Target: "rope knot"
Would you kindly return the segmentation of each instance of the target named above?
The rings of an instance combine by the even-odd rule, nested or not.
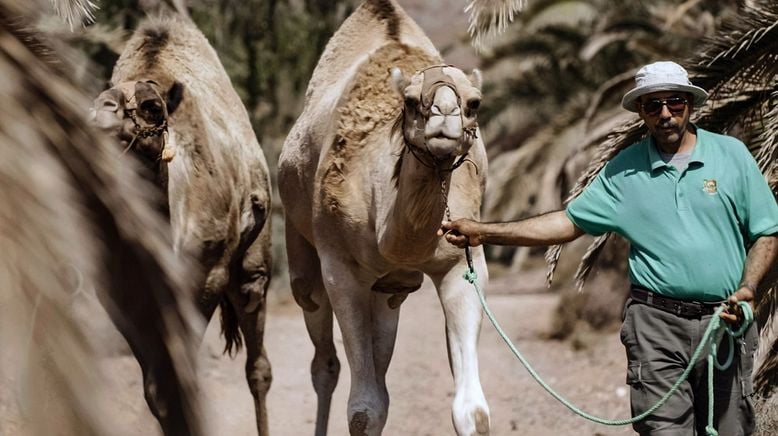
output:
[[[469,282],[470,284],[474,284],[477,279],[477,274],[475,270],[471,269],[470,269],[464,273],[463,278]]]

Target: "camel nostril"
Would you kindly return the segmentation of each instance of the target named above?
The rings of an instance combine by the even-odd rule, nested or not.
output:
[[[107,110],[114,112],[118,110],[119,106],[117,102],[109,100],[105,100],[102,105],[102,109]]]

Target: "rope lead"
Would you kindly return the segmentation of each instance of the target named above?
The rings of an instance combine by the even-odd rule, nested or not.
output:
[[[667,402],[670,397],[675,394],[680,386],[688,377],[694,365],[699,359],[705,347],[709,346],[708,361],[708,424],[705,429],[708,436],[719,436],[713,425],[714,400],[713,391],[713,367],[723,370],[728,368],[733,361],[734,338],[742,336],[753,321],[753,312],[750,305],[744,301],[738,303],[743,312],[744,319],[739,328],[733,331],[719,316],[723,310],[723,306],[716,309],[703,335],[701,342],[693,354],[687,367],[678,380],[663,397],[658,400],[652,407],[640,414],[628,419],[609,420],[589,414],[573,404],[555,391],[542,379],[525,358],[518,350],[502,329],[487,304],[483,292],[476,283],[477,274],[472,265],[469,247],[467,247],[468,269],[463,276],[475,289],[485,313],[500,336],[507,345],[513,354],[522,364],[533,378],[537,382],[553,397],[574,413],[588,420],[605,425],[616,426],[631,424],[641,420],[650,415]],[[729,354],[725,363],[720,365],[717,359],[717,353],[718,343],[725,333],[729,341]]]

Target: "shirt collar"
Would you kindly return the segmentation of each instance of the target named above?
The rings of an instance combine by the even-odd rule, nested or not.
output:
[[[705,138],[707,132],[700,128],[696,124],[691,123],[696,132],[696,143],[689,160],[689,163],[697,162],[704,165],[705,153],[707,147],[704,146]],[[652,172],[660,168],[669,166],[661,157],[659,152],[654,142],[653,136],[649,134],[645,141],[647,142],[648,156],[651,169]]]

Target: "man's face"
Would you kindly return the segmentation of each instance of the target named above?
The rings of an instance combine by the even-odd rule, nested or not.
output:
[[[692,109],[692,98],[691,94],[675,91],[661,91],[641,96],[638,102],[638,113],[643,120],[657,143],[661,145],[668,144],[679,144],[688,124]]]

